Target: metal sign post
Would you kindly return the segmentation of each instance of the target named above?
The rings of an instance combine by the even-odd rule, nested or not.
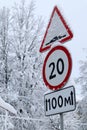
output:
[[[63,128],[64,125],[63,122],[63,113],[61,113],[60,116],[60,126],[61,130],[64,130],[64,126]]]
[[[66,112],[70,111],[75,110],[76,106],[75,93],[73,86],[64,89],[61,89],[65,84],[66,84],[70,76],[72,68],[72,61],[71,56],[68,50],[63,46],[57,45],[59,46],[56,46],[50,50],[45,59],[43,66],[43,79],[47,87],[52,90],[59,90],[53,92],[45,94],[44,98],[45,108],[45,114],[46,116],[50,116],[56,114],[60,114],[60,126],[61,130],[64,130],[63,117],[63,113]],[[52,44],[56,41],[63,43],[71,39],[72,39],[73,35],[72,31],[71,31],[63,17],[60,12],[56,5],[55,6],[51,15],[50,20],[47,27],[39,52],[43,52],[51,48]]]
[[[59,90],[47,93],[44,95],[44,100],[45,112],[45,116],[50,116],[58,114],[60,114],[60,130],[64,130],[64,126],[63,113],[69,112],[70,111],[74,111],[76,107],[76,103],[75,92],[74,86],[70,86]]]

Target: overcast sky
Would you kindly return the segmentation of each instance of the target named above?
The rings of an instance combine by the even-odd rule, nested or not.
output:
[[[69,0],[36,0],[36,15],[41,15],[44,19],[44,21],[48,24],[49,19],[53,9],[56,4],[57,6],[62,14],[63,14],[64,18],[65,19],[67,23],[70,27],[74,35],[73,39],[70,41],[66,43],[63,44],[69,49],[69,50],[72,56],[73,66],[71,77],[75,77],[78,76],[79,68],[79,60],[83,59],[86,54],[85,51],[81,50],[84,48],[87,48],[87,17],[87,0],[71,0],[73,1]],[[11,8],[14,4],[14,2],[20,2],[20,0],[0,0],[0,8],[4,6]],[[30,1],[28,0],[24,0],[28,2]],[[44,37],[44,34],[43,35]],[[79,88],[78,89],[79,91]]]

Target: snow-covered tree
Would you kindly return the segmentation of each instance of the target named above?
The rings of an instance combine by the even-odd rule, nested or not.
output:
[[[12,62],[9,66],[13,69],[12,70],[10,77],[9,90],[9,94],[14,96],[16,93],[16,98],[12,98],[8,97],[9,102],[17,109],[18,116],[29,118],[37,118],[42,117],[40,116],[44,114],[43,105],[44,101],[43,100],[44,96],[42,96],[44,92],[43,84],[41,76],[42,63],[43,59],[41,55],[39,53],[39,47],[41,40],[41,33],[43,26],[43,22],[41,18],[36,18],[36,16],[34,14],[34,6],[35,6],[33,2],[32,1],[28,7],[25,2],[24,3],[24,0],[18,5],[16,5],[13,7],[11,19],[11,26],[10,37],[11,35],[10,44],[10,52],[12,60]],[[22,129],[29,129],[29,121],[18,119],[19,121],[19,126],[16,126],[16,120],[14,120],[15,126],[16,129],[22,127]],[[32,126],[35,130],[33,122],[31,127],[32,129]]]
[[[87,56],[85,60],[81,60],[80,63],[80,75],[78,79],[77,80],[77,84],[78,82],[81,86],[82,90],[82,94],[85,95],[87,92]]]
[[[7,87],[8,89],[8,84],[10,77],[11,72],[11,68],[9,66],[10,62],[9,57],[9,51],[10,41],[9,43],[10,39],[9,33],[10,29],[10,11],[4,7],[4,8],[0,10],[0,89],[2,90],[6,90]]]
[[[12,24],[11,22],[12,28],[12,42],[14,57],[15,60],[13,65],[14,69],[13,73],[12,78],[13,85],[17,84],[15,91],[17,88],[21,90],[16,90],[19,91],[19,95],[25,96],[26,94],[26,97],[28,93],[27,89],[32,89],[33,85],[33,77],[35,81],[35,77],[36,71],[34,70],[35,64],[36,63],[38,62],[38,53],[36,49],[38,49],[38,46],[40,42],[40,32],[42,28],[42,20],[40,19],[37,20],[34,16],[34,5],[33,1],[27,8],[24,1],[21,1],[23,2],[19,5],[14,6],[12,20]],[[24,90],[25,88],[25,92]]]
[[[36,18],[36,16],[34,16],[34,6],[35,6],[33,2],[32,1],[28,7],[23,0],[20,4],[21,5],[15,5],[11,13],[10,19],[9,16],[9,12],[7,9],[3,8],[4,9],[0,11],[0,87],[2,93],[2,89],[3,90],[3,94],[1,93],[3,97],[3,98],[14,106],[15,106],[16,110],[17,110],[18,116],[29,118],[31,117],[34,118],[38,116],[38,118],[42,115],[44,114],[43,105],[43,96],[44,90],[41,75],[41,68],[43,59],[41,55],[39,53],[39,47],[41,40],[41,31],[43,27],[43,22],[41,18]],[[29,130],[29,121],[18,119],[19,125],[18,127],[22,127],[23,130],[25,128]],[[13,123],[15,127],[16,130],[17,128],[16,123],[16,119],[14,119]],[[34,129],[36,129],[34,127],[33,120],[30,124],[31,125],[32,124]],[[21,122],[23,123],[21,125],[20,121]],[[7,96],[5,95],[8,94]]]
[[[86,130],[87,128],[87,124],[86,126],[87,120],[87,115],[86,117],[87,111],[87,56],[85,56],[83,60],[80,61],[80,75],[76,81],[76,83],[80,84],[82,92],[82,94],[84,98],[79,102],[77,110],[78,111],[77,114],[79,115],[79,119],[81,122],[80,130],[81,129],[82,130]],[[86,48],[85,50],[82,51],[86,52]]]
[[[6,32],[6,34],[2,37],[2,32],[0,35],[1,35],[0,39],[1,40],[5,37],[6,42],[5,40],[4,44],[0,41],[0,47],[3,47],[2,45],[7,44],[4,48],[4,49],[5,54],[0,51],[1,55],[0,54],[1,58],[3,55],[4,54],[5,62],[3,62],[0,58],[0,64],[4,63],[5,64],[1,66],[0,71],[3,72],[3,75],[0,75],[1,76],[5,75],[6,78],[4,83],[5,85],[5,89],[3,90],[3,94],[1,93],[3,97],[3,99],[12,105],[17,111],[17,117],[12,116],[10,113],[8,119],[14,127],[10,128],[13,130],[34,130],[38,129],[43,130],[45,129],[50,130],[59,130],[59,128],[58,119],[54,118],[48,118],[47,122],[44,118],[45,118],[44,113],[44,92],[47,90],[43,83],[42,76],[42,64],[44,59],[44,55],[39,53],[39,48],[41,44],[42,33],[43,29],[43,22],[41,17],[37,18],[34,13],[35,9],[35,3],[32,1],[29,5],[23,0],[22,0],[20,4],[15,4],[10,14],[10,20],[8,25],[10,25],[7,27],[10,27],[8,31],[6,28],[7,26],[6,21],[4,15],[2,15],[0,15],[0,19],[2,19],[2,16],[4,17],[4,25],[0,27],[2,27],[2,30],[5,25]],[[9,18],[7,14],[8,11],[5,12],[6,18]],[[6,72],[4,68],[3,70],[4,65],[6,65],[7,65]],[[4,81],[0,76],[0,80]],[[0,113],[4,114],[3,113],[2,110]],[[4,116],[3,121],[5,118],[5,113]],[[3,120],[0,117],[1,121]],[[7,58],[5,56],[6,53]],[[8,126],[8,130],[10,129]]]

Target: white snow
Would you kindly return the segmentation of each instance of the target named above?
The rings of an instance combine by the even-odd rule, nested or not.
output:
[[[17,111],[15,110],[13,106],[7,103],[0,97],[0,107],[16,115],[17,115]]]

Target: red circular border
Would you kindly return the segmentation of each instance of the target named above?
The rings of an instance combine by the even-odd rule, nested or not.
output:
[[[59,89],[65,85],[69,78],[71,73],[72,67],[72,61],[71,56],[68,50],[63,46],[59,46],[61,45],[54,47],[47,55],[44,62],[43,67],[43,71],[42,69],[43,75],[43,79],[45,83],[45,84],[48,88],[52,90],[56,90]],[[64,51],[68,59],[69,67],[68,66],[68,71],[65,77],[65,78],[59,85],[55,86],[51,85],[47,80],[45,74],[46,76],[45,72],[45,69],[47,61],[50,55],[55,51],[57,50],[61,50]]]

